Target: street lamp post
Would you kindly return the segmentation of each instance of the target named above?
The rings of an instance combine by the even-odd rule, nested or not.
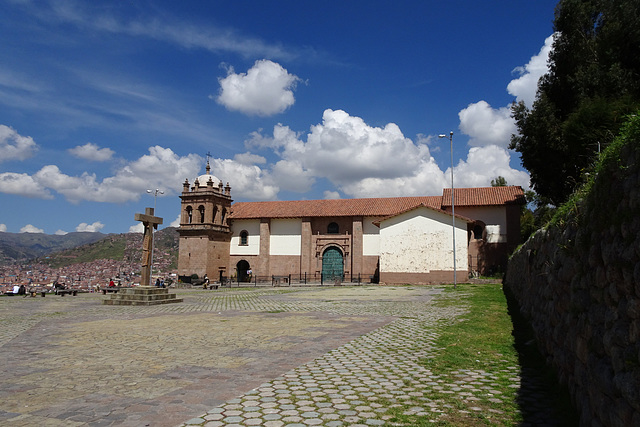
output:
[[[453,147],[452,143],[453,131],[449,133],[450,144],[451,158],[451,198],[452,216],[453,238],[453,258],[454,280],[454,290],[457,286],[456,246],[455,235],[456,232],[455,227],[455,218],[454,195],[454,184],[453,180],[454,174],[453,169],[454,165],[453,160]],[[448,136],[445,134],[441,134],[437,136],[440,138],[445,138]]]
[[[151,259],[150,268],[149,283],[146,285],[152,286],[152,281],[153,263],[154,253],[155,239],[152,239],[151,246]],[[158,194],[163,194],[165,193],[161,190],[157,189],[153,190],[147,189],[146,192],[150,194],[153,193],[154,197],[154,209],[152,215],[155,215],[156,203]]]

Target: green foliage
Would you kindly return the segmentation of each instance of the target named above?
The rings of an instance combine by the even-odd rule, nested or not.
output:
[[[505,178],[501,176],[496,177],[498,178],[492,179],[491,184],[492,187],[496,187],[507,186],[507,182]]]
[[[589,170],[600,149],[610,144],[619,131],[624,117],[640,107],[640,7],[637,0],[606,1],[602,0],[561,0],[557,6],[554,24],[556,32],[550,60],[550,71],[539,82],[537,96],[531,111],[522,103],[512,105],[512,115],[516,121],[518,135],[512,136],[510,148],[520,152],[523,165],[531,174],[531,182],[536,192],[558,207],[585,181],[585,172]]]
[[[621,182],[624,176],[631,172],[631,167],[636,167],[639,155],[640,137],[640,110],[637,114],[629,116],[627,121],[623,126],[620,134],[601,154],[587,175],[587,179],[583,185],[577,189],[563,205],[559,207],[550,221],[550,224],[563,227],[571,223],[578,223],[583,219],[582,215],[584,210],[582,206],[586,203],[589,207],[591,212],[599,212],[599,217],[590,218],[590,227],[601,227],[605,224],[620,222],[621,219],[612,217],[613,212],[607,209],[596,209],[598,205],[605,203],[609,206],[617,206],[624,196],[623,189],[618,185],[612,185],[613,182]]]

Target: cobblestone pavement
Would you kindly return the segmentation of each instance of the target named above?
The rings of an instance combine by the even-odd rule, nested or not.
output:
[[[514,389],[522,386],[519,366],[509,366],[497,373],[474,369],[454,373],[454,379],[436,375],[420,365],[417,360],[433,355],[439,324],[455,321],[465,308],[443,308],[432,305],[432,298],[442,290],[434,287],[318,287],[205,291],[178,291],[185,303],[147,307],[101,306],[102,295],[87,294],[76,297],[0,298],[0,357],[4,362],[0,368],[0,423],[15,426],[252,426],[366,426],[385,425],[392,416],[389,409],[402,406],[405,413],[432,416],[434,421],[447,409],[434,395],[457,394],[465,403],[460,412],[487,411],[488,417],[501,413],[480,403],[489,401],[499,406],[501,398],[497,382],[509,382]],[[544,400],[534,393],[532,405],[542,421],[549,418]]]

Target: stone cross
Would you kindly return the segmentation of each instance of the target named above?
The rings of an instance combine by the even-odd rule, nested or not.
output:
[[[163,218],[154,216],[154,208],[145,208],[145,214],[136,213],[134,219],[142,222],[144,226],[143,247],[142,261],[141,278],[141,286],[151,286],[150,279],[151,281],[151,271],[153,259],[153,230],[157,228],[158,225],[163,223]]]

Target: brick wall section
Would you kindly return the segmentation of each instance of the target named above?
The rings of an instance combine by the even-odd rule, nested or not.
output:
[[[504,282],[506,291],[515,297],[522,313],[530,322],[541,350],[569,389],[584,426],[640,426],[640,240],[639,149],[637,143],[626,146],[610,167],[601,171],[591,192],[567,219],[569,225],[552,227],[538,232],[511,257]]]

